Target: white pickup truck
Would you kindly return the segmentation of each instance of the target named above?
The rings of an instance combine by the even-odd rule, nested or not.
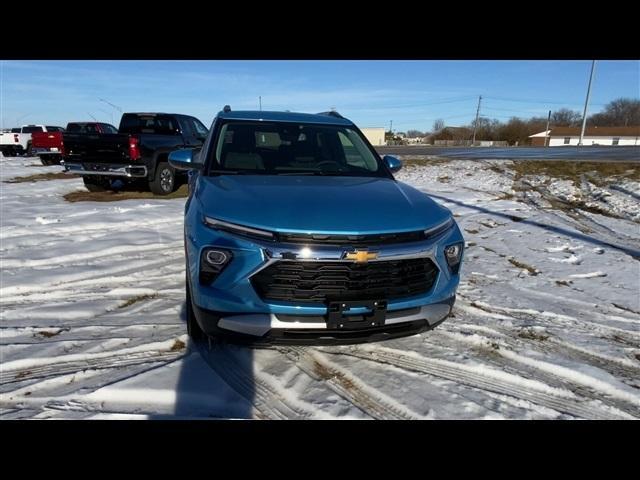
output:
[[[34,132],[47,132],[64,131],[63,127],[39,125],[25,125],[19,128],[14,128],[9,132],[4,131],[0,132],[0,151],[5,156],[13,156],[21,154],[31,155],[31,134]]]

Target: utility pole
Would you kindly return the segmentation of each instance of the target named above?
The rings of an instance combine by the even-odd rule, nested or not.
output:
[[[550,109],[548,115],[548,116],[545,133],[545,147],[549,146],[548,145],[549,133],[549,129],[551,113],[552,113]]]
[[[479,116],[481,101],[482,98],[480,94],[479,98],[476,115],[474,127],[472,146],[475,144],[476,139],[476,135],[478,124]]]
[[[390,124],[390,130],[388,130],[392,133],[393,133],[392,126],[392,122],[393,122],[391,119]]]
[[[587,94],[585,102],[581,132],[578,144],[578,146],[582,146],[586,125],[587,113],[588,105],[590,97],[592,81],[595,67],[595,60],[593,60],[592,63],[589,81],[588,86]]]
[[[261,96],[259,96],[259,110],[262,111],[261,98]]]

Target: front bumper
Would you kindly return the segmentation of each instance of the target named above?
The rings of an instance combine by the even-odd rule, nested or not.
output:
[[[455,296],[446,301],[417,308],[401,310],[388,316],[383,325],[353,329],[330,329],[323,317],[280,316],[273,314],[233,314],[209,311],[193,305],[194,314],[199,325],[208,336],[221,337],[234,342],[257,344],[303,344],[324,345],[361,343],[386,340],[420,333],[434,328],[445,320],[449,315],[455,302]]]
[[[32,147],[32,154],[35,155],[40,156],[44,155],[61,156],[62,154],[59,150],[58,148],[54,147],[48,148],[50,147]]]
[[[77,163],[68,163],[63,160],[61,164],[62,164],[67,174],[83,175],[90,175],[109,176],[134,178],[147,177],[147,167],[143,165],[102,164],[91,164],[96,168],[91,168],[87,167],[83,164]]]
[[[374,318],[366,302],[349,301],[355,307],[344,313],[344,326],[330,321],[329,304],[323,303],[265,300],[258,295],[251,282],[252,277],[275,262],[293,261],[320,262],[352,262],[344,259],[345,251],[352,250],[344,246],[288,244],[248,238],[205,226],[200,218],[190,214],[188,208],[185,220],[185,241],[190,289],[195,316],[201,328],[210,335],[229,334],[261,341],[271,341],[278,338],[298,341],[308,337],[317,341],[326,338],[336,342],[342,339],[369,341],[372,337],[389,338],[432,328],[449,315],[454,301],[460,275],[450,270],[444,256],[444,248],[452,243],[464,242],[458,225],[429,240],[368,247],[378,254],[377,262],[404,259],[428,258],[438,267],[438,274],[428,291],[407,297],[380,299],[385,305],[384,317],[366,325],[365,320]],[[200,283],[199,276],[202,249],[211,247],[218,247],[232,252],[232,260],[217,278],[209,285]],[[363,322],[354,329],[352,321],[355,317]]]

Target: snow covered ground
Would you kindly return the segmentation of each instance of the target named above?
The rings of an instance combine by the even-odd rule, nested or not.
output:
[[[360,346],[249,348],[230,346],[208,349],[188,342],[184,321],[184,265],[182,239],[183,199],[68,203],[62,195],[85,188],[77,178],[21,183],[3,183],[16,177],[58,171],[61,167],[42,167],[36,158],[0,158],[1,245],[0,418],[284,418],[473,419],[640,418],[640,183],[624,174],[609,182],[593,184],[583,175],[580,183],[539,175],[522,175],[511,162],[455,160],[409,164],[398,178],[423,190],[453,210],[468,242],[461,285],[453,316],[435,330],[407,338]]]

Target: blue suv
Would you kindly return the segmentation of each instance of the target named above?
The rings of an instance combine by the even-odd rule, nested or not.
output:
[[[216,117],[201,150],[182,149],[171,153],[168,160],[174,168],[188,170],[190,194],[185,207],[184,230],[188,331],[193,338],[222,337],[236,341],[283,343],[350,343],[379,340],[413,334],[435,327],[449,315],[455,299],[464,247],[463,237],[450,211],[421,192],[395,180],[392,174],[402,168],[399,159],[389,156],[380,157],[359,129],[336,112],[316,114],[256,111],[231,111],[227,105]]]

